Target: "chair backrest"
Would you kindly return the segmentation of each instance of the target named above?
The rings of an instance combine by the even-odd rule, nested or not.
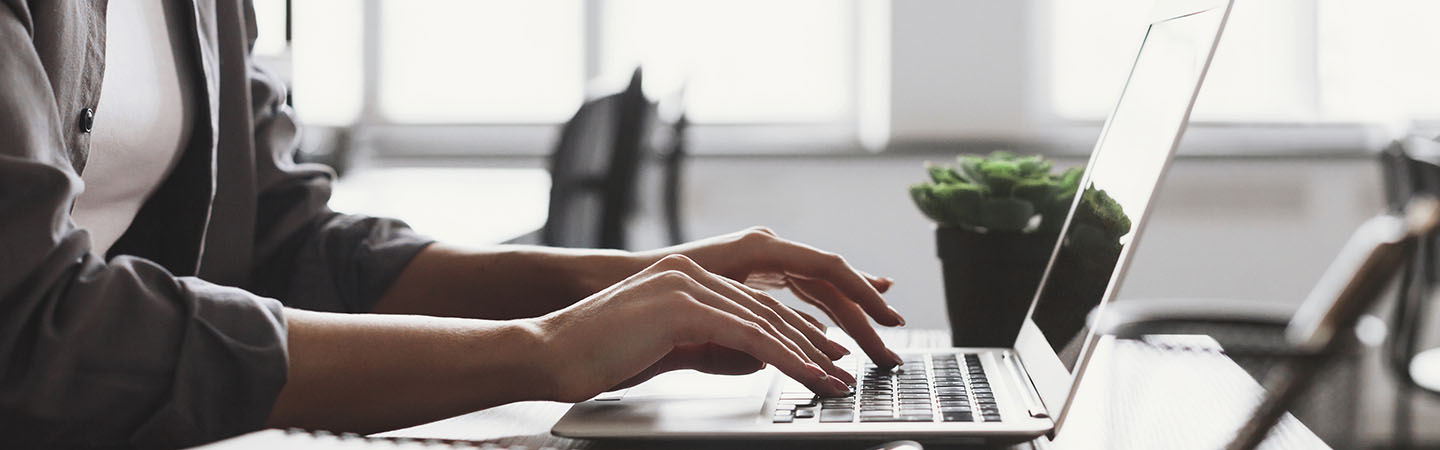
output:
[[[1440,280],[1440,240],[1431,235],[1425,240],[1402,276],[1400,286],[1396,291],[1397,299],[1390,325],[1392,332],[1386,348],[1391,369],[1404,384],[1421,388],[1410,377],[1410,361],[1419,351],[1422,322],[1427,315],[1428,303]],[[1414,195],[1424,193],[1440,196],[1440,143],[1417,138],[1394,142],[1381,153],[1380,159],[1387,202],[1391,211],[1397,211]]]
[[[680,235],[678,218],[680,158],[683,153],[683,118],[668,128],[658,113],[657,104],[644,96],[642,70],[637,67],[624,91],[585,102],[563,128],[550,160],[550,171],[552,182],[548,219],[540,234],[540,243],[551,246],[594,248],[626,248],[629,221],[637,210],[642,167],[655,156],[666,156],[665,206],[672,240]]]
[[[1440,280],[1440,239],[1430,235],[1421,244],[1414,257],[1402,273],[1399,285],[1395,288],[1396,301],[1392,310],[1384,358],[1390,373],[1399,381],[1397,396],[1399,400],[1394,403],[1391,444],[1400,448],[1408,447],[1413,436],[1413,403],[1410,395],[1416,391],[1440,394],[1415,381],[1411,372],[1411,361],[1422,351],[1420,339],[1432,297]],[[1440,139],[1410,138],[1393,143],[1382,151],[1379,157],[1388,207],[1394,213],[1412,197],[1419,193],[1440,194]]]

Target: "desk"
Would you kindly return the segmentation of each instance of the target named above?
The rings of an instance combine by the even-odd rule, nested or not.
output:
[[[549,175],[544,169],[510,168],[389,168],[385,169],[357,169],[336,182],[329,205],[336,211],[380,217],[391,217],[403,220],[421,233],[446,243],[467,246],[494,245],[541,228],[547,218],[550,182]]]
[[[1245,419],[1262,394],[1260,386],[1205,338],[1198,340],[1182,338],[1161,339],[1146,342],[1102,340],[1058,440],[1041,438],[1032,442],[1000,447],[1009,450],[1168,449],[1220,449]],[[551,449],[622,450],[723,449],[736,448],[736,443],[651,443],[582,441],[551,436],[548,429],[569,409],[567,404],[548,402],[520,402],[405,429],[375,435],[381,437],[475,441],[502,446],[524,446],[530,450]],[[1301,423],[1288,414],[1261,448],[1268,449],[1318,449],[1329,448]],[[853,442],[780,442],[741,444],[747,450],[778,449],[865,449],[875,443]],[[894,348],[919,347],[948,339],[947,333],[939,331],[896,332],[882,329],[882,335]],[[216,445],[220,449],[245,448],[240,441],[226,441]],[[926,445],[925,449],[974,448]]]
[[[1250,406],[1259,401],[1263,390],[1243,369],[1213,349],[1174,350],[1169,342],[1105,341],[1100,345],[1063,431],[1054,443],[1046,439],[1008,447],[1012,449],[1097,449],[1220,448],[1248,417]],[[563,415],[570,405],[546,402],[521,402],[384,434],[378,436],[470,440],[482,440],[502,445],[524,445],[531,449],[550,447],[558,449],[625,449],[729,448],[726,444],[702,445],[687,444],[675,445],[578,441],[551,436],[548,429]],[[1311,449],[1328,447],[1298,421],[1288,415],[1262,448],[1275,449]],[[922,346],[948,340],[947,333],[939,331],[882,332],[887,341],[897,348]],[[821,444],[747,445],[748,449],[771,448],[865,449],[866,443],[847,444],[830,442]],[[927,444],[926,449],[943,448]]]

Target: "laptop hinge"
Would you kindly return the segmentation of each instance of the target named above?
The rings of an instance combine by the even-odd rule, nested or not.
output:
[[[1049,418],[1048,412],[1044,407],[1034,386],[1027,373],[1023,370],[1013,352],[1002,352],[1002,358],[1012,371],[1025,381],[1023,390],[1025,394],[1022,397],[1025,403],[1029,415],[1034,418]]]

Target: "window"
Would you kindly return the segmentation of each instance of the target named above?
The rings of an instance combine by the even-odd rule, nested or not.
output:
[[[599,28],[601,72],[609,76],[628,73],[636,64],[645,66],[647,83],[661,93],[677,90],[683,83],[689,117],[699,123],[770,122],[800,123],[831,122],[848,119],[851,109],[851,88],[854,75],[851,11],[846,2],[830,0],[789,0],[780,2],[761,0],[697,1],[655,0],[614,0],[602,3]]]
[[[380,22],[379,106],[383,115],[393,121],[411,123],[555,123],[564,121],[579,105],[584,95],[583,12],[581,0],[512,1],[508,0],[384,0]]]
[[[342,126],[352,124],[358,120],[363,109],[363,47],[364,7],[358,2],[294,1],[292,5],[293,39],[292,100],[297,113],[306,125],[325,125]],[[282,33],[283,29],[260,30],[260,35]]]
[[[1424,0],[1270,0],[1262,1],[1237,1],[1192,116],[1197,122],[1285,122],[1294,123],[1380,121],[1440,118],[1440,63],[1432,57],[1440,51],[1440,42],[1428,30],[1427,19],[1440,14],[1440,3]],[[1143,29],[1149,0],[1129,0],[1105,2],[1051,1],[1052,37],[1051,106],[1062,119],[1102,120],[1112,107],[1136,50],[1135,30]]]
[[[1318,14],[1319,48],[1318,68],[1324,88],[1321,93],[1320,104],[1335,117],[1345,119],[1403,120],[1413,118],[1433,120],[1440,119],[1440,58],[1440,37],[1434,33],[1435,19],[1440,16],[1440,3],[1432,0],[1323,0]]]
[[[657,98],[682,92],[688,113],[694,123],[849,124],[854,114],[854,1],[800,0],[777,3],[760,0],[549,0],[520,2],[500,0],[370,0],[366,2],[293,2],[295,106],[306,122],[341,125],[362,121],[372,124],[552,124],[563,122],[581,103],[591,80],[601,80],[604,86],[621,86],[634,66],[646,67],[647,91]],[[256,54],[283,52],[284,0],[257,0],[257,13],[262,31]],[[366,67],[375,72],[373,99],[364,92]],[[378,11],[375,18],[364,18],[365,11]],[[378,58],[378,64],[365,64],[365,58]],[[367,51],[366,39],[375,41]]]

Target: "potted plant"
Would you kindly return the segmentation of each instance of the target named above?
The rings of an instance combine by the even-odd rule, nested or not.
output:
[[[926,165],[931,182],[912,185],[909,191],[917,207],[936,223],[935,234],[944,280],[947,309],[954,345],[1000,347],[1012,345],[1051,254],[1083,173],[1079,167],[1055,173],[1052,162],[1038,156],[1020,156],[998,150],[987,156],[961,155],[956,166]]]

